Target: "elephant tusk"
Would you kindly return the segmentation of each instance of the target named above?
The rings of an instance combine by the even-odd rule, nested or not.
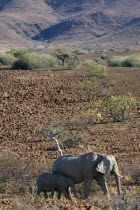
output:
[[[125,177],[120,175],[121,174],[116,174],[121,178]]]

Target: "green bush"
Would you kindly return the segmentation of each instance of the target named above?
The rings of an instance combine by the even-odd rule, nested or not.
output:
[[[72,53],[70,54],[69,55],[68,61],[67,64],[67,68],[70,69],[75,69],[79,64],[79,60],[76,54]]]
[[[83,66],[87,66],[91,67],[94,66],[95,63],[96,62],[90,59],[89,59],[87,60],[86,60],[79,65]]]
[[[55,57],[59,60],[60,60],[62,65],[65,65],[66,62],[69,58],[69,54],[67,50],[64,46],[57,46],[52,50],[51,55]]]
[[[77,55],[82,55],[87,53],[85,50],[81,49],[77,49],[72,52]]]
[[[103,54],[99,57],[102,59],[107,59],[109,57],[105,54]]]
[[[1,54],[0,57],[0,65],[12,65],[16,60],[16,58],[12,55],[5,53],[6,54]]]
[[[27,53],[22,56],[16,61],[15,62],[13,66],[13,69],[19,69],[23,70],[34,69],[43,69],[48,67],[52,67],[56,65],[57,65],[57,61],[56,58],[50,55],[41,54],[33,53]]]
[[[95,64],[90,67],[92,67],[90,71],[92,75],[97,77],[101,79],[107,76],[107,71],[108,71],[106,66],[101,65],[97,63],[93,63]]]
[[[92,77],[91,81],[81,82],[79,82],[78,86],[77,84],[77,88],[82,90],[82,99],[84,95],[84,97],[86,101],[90,101],[92,98],[95,92],[97,93],[104,85],[105,84],[104,79],[107,75],[107,67],[99,64],[96,62],[92,60],[87,60],[81,63],[82,66],[87,66],[89,69],[89,73],[90,73]]]
[[[128,56],[124,62],[124,66],[127,67],[140,67],[140,55],[130,55],[132,56]]]
[[[104,101],[101,101],[97,102],[96,107],[100,108],[104,111],[106,111],[113,120],[115,122],[123,121],[124,120],[128,118],[133,110],[134,109],[135,109],[138,103],[138,101],[130,95],[128,96],[120,96],[114,97],[116,96],[111,96],[108,100]]]
[[[111,48],[111,49],[108,50],[112,52],[116,51],[116,49],[115,48]]]
[[[117,67],[140,67],[140,55],[132,55],[130,56],[113,56],[110,60],[109,58],[108,65],[108,66]]]
[[[81,94],[81,97],[80,98],[85,101],[89,101],[93,98],[94,92],[97,88],[97,83],[93,81],[81,81],[80,83],[79,81],[76,85],[76,88],[80,91],[78,91],[79,93],[79,97]]]
[[[28,53],[33,52],[29,49],[12,49],[8,52],[7,53],[12,55],[17,58],[19,58],[25,54]]]
[[[124,65],[124,63],[127,58],[127,56],[113,56],[112,58],[108,60],[108,66],[115,67],[123,67]]]
[[[85,66],[90,67],[90,71],[92,75],[98,77],[102,78],[106,76],[107,76],[107,67],[99,64],[98,63],[94,61],[89,59],[90,60],[87,60],[81,63],[82,66]]]

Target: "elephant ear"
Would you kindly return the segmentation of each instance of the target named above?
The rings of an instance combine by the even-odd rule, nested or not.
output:
[[[102,158],[104,159],[97,165],[96,170],[98,172],[105,174],[106,173],[110,173],[108,172],[112,171],[113,166],[111,158],[111,156],[109,157],[110,156],[106,156]]]
[[[57,182],[58,185],[62,187],[67,188],[67,181],[66,183],[65,176],[64,178],[63,176],[59,178]]]

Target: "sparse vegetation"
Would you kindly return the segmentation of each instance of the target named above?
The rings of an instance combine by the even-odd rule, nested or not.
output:
[[[57,65],[57,61],[56,58],[51,55],[40,54],[34,53],[27,53],[22,56],[16,61],[15,62],[13,65],[13,69],[19,69],[24,70],[33,69],[31,70],[36,69],[43,69],[48,67],[52,67],[56,65]]]
[[[139,73],[138,68],[134,68],[129,71],[121,71],[121,68],[111,68],[108,74],[107,67],[97,63],[98,58],[105,64],[107,62],[98,57],[103,53],[108,54],[103,51],[92,55],[78,56],[73,53],[69,53],[69,58],[65,60],[66,67],[59,66],[45,71],[12,71],[6,66],[1,66],[0,76],[2,89],[1,94],[0,110],[2,126],[1,133],[0,170],[0,176],[1,180],[0,187],[1,198],[0,205],[2,209],[28,209],[83,209],[119,209],[121,210],[128,209],[138,210],[140,205],[139,196],[140,181],[139,154],[139,103],[131,94],[124,96],[131,89],[133,94],[139,101]],[[77,155],[92,151],[97,152],[112,154],[118,159],[119,167],[123,176],[121,180],[122,189],[125,193],[121,198],[117,196],[117,191],[114,180],[111,176],[107,177],[110,183],[109,188],[111,199],[109,200],[103,197],[103,193],[98,184],[93,183],[89,200],[83,201],[83,183],[76,185],[79,199],[74,199],[71,201],[66,201],[64,197],[60,200],[52,199],[45,200],[42,195],[37,198],[35,184],[38,175],[45,172],[51,172],[53,163],[59,155],[55,143],[47,136],[42,136],[36,131],[38,127],[42,127],[43,123],[46,127],[50,126],[55,133],[64,155]],[[95,60],[87,60],[80,65],[76,70],[66,71],[77,67],[78,63],[77,57],[82,60],[89,57]],[[41,54],[29,52],[21,56],[18,60],[29,55],[36,54],[39,58]],[[108,55],[125,55],[125,50],[119,53],[119,51]],[[50,59],[53,57],[57,63],[59,59],[50,55]],[[117,121],[121,121],[121,123],[113,123]],[[50,136],[53,136],[50,128]],[[133,53],[129,51],[126,55]],[[54,66],[53,63],[48,66]]]
[[[129,67],[140,67],[140,54],[138,55],[134,55],[128,56],[124,62],[124,66]]]
[[[78,93],[81,99],[85,101],[89,101],[93,98],[94,92],[97,88],[98,84],[99,84],[98,81],[81,81],[77,83],[75,87],[77,87],[75,88],[81,91]]]
[[[85,50],[81,49],[77,49],[72,52],[73,53],[77,55],[80,55],[87,54],[87,52]]]
[[[0,65],[12,65],[16,60],[16,58],[12,55],[5,53],[6,54],[1,54],[0,57]]]
[[[67,68],[70,69],[75,69],[79,64],[79,60],[76,54],[72,53],[69,55],[69,56],[67,64]]]
[[[138,103],[138,102],[135,98],[130,95],[128,96],[112,96],[105,101],[100,100],[100,101],[96,103],[95,107],[107,112],[111,118],[112,118],[114,122],[120,122],[126,119],[128,119],[133,110],[137,107]]]
[[[68,137],[67,140],[66,139],[63,143],[63,147],[66,148],[76,147],[77,146],[85,141],[83,137],[81,136],[73,135],[75,136]]]
[[[88,81],[79,81],[76,85],[75,87],[80,90],[81,90],[81,98],[86,101],[90,101],[93,97],[93,95],[99,91],[104,85],[104,79],[107,75],[107,67],[99,64],[95,62],[92,60],[86,60],[79,65],[83,66],[87,66],[88,70],[91,75],[92,79]]]
[[[122,57],[124,56],[113,56],[112,58],[108,60],[108,66],[115,67],[120,67],[124,66],[124,63],[126,59],[126,56]]]
[[[103,59],[107,59],[108,58],[107,54],[102,54],[100,58]]]
[[[97,34],[96,37],[101,37],[109,34],[109,32],[102,32],[104,33]]]
[[[6,53],[9,54],[10,54],[17,58],[19,58],[23,56],[24,54],[32,52],[32,50],[28,49],[11,49],[11,50]]]
[[[111,48],[110,47],[109,51],[113,52],[117,50],[115,48]]]
[[[93,74],[91,75],[99,78],[103,78],[107,76],[107,67],[99,64],[95,62],[92,60],[87,60],[81,63],[82,66],[86,66],[90,68],[90,73]]]
[[[132,55],[130,56],[113,56],[110,60],[109,58],[108,64],[109,66],[116,67],[140,67],[140,55]]]
[[[60,60],[62,65],[65,65],[65,63],[69,58],[69,54],[67,50],[64,46],[56,46],[51,53],[51,55],[52,55],[58,59],[59,60]]]

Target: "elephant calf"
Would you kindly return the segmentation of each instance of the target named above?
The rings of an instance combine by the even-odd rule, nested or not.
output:
[[[62,198],[61,197],[61,193],[63,193],[66,198],[67,199],[71,199],[68,188],[70,187],[74,190],[73,191],[76,198],[77,196],[74,183],[72,178],[68,177],[69,176],[65,176],[62,174],[44,173],[40,175],[37,180],[37,195],[38,195],[42,192],[44,193],[44,197],[47,199],[48,197],[47,192],[52,192],[52,196],[54,195],[54,191],[57,191],[58,193],[58,199]]]

